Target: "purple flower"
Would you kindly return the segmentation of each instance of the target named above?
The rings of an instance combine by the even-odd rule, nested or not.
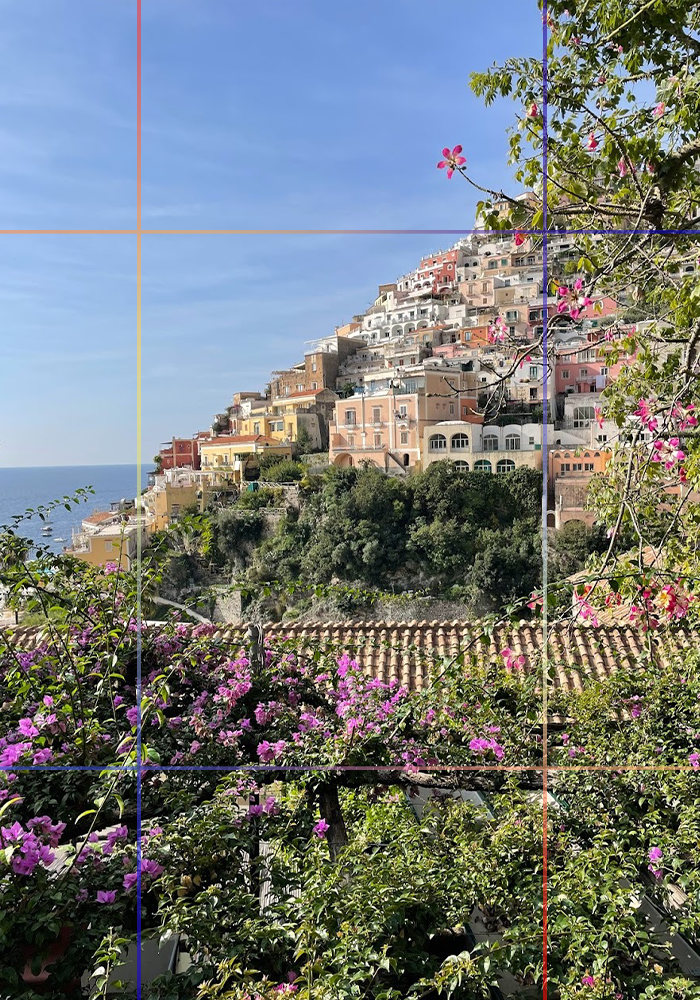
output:
[[[19,721],[18,730],[20,734],[26,737],[30,737],[38,735],[39,731],[34,725],[30,718],[24,718]]]
[[[327,832],[329,828],[329,824],[323,818],[318,821],[318,823],[313,827],[313,831],[319,839],[324,839]]]
[[[651,847],[648,853],[649,860],[652,861],[660,860],[663,856],[660,847]]]
[[[116,899],[116,891],[111,890],[109,891],[97,890],[97,901],[98,903],[110,905],[114,903]]]

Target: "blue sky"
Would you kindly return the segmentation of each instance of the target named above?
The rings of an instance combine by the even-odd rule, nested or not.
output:
[[[505,130],[516,109],[507,101],[485,109],[468,89],[468,74],[513,54],[539,53],[541,16],[531,0],[143,0],[143,225],[147,228],[262,228],[457,229],[472,226],[475,199],[466,184],[434,169],[443,144],[462,143],[475,177],[495,186],[508,183]],[[268,371],[300,359],[303,341],[325,334],[371,302],[377,285],[408,270],[424,252],[450,244],[452,236],[419,236],[143,236],[144,455],[150,456],[165,437],[204,428],[236,389],[263,387]],[[4,228],[133,228],[136,220],[136,5],[130,0],[0,0],[0,206]],[[5,236],[0,247],[0,466],[133,461],[135,444],[136,242],[133,236],[33,236]]]

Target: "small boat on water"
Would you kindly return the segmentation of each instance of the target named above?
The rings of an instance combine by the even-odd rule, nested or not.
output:
[[[58,536],[56,536],[52,539],[56,542],[65,542],[66,540],[65,538]]]
[[[47,535],[51,534],[53,529],[51,524],[47,521],[42,527],[42,534]]]

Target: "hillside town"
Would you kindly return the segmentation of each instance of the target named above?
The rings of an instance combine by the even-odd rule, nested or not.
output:
[[[574,519],[591,526],[594,514],[585,507],[591,477],[604,471],[615,447],[624,447],[638,418],[631,416],[623,430],[603,415],[602,392],[630,358],[619,352],[614,365],[606,360],[611,343],[633,335],[638,325],[624,320],[627,303],[604,297],[582,308],[579,315],[561,311],[557,288],[576,282],[574,238],[556,232],[548,237],[547,278],[545,289],[542,240],[515,232],[492,233],[475,231],[448,248],[425,255],[410,272],[379,286],[372,306],[329,333],[305,344],[300,362],[287,369],[272,371],[265,389],[239,388],[207,429],[163,443],[141,503],[114,503],[113,510],[87,516],[67,552],[97,565],[114,560],[117,550],[126,569],[136,558],[138,533],[145,544],[151,531],[167,528],[189,504],[204,506],[208,493],[229,490],[236,491],[260,477],[259,460],[264,454],[286,459],[304,455],[316,464],[347,468],[368,463],[391,476],[406,476],[446,459],[458,470],[503,475],[522,466],[546,472],[548,489],[547,526],[557,529]],[[651,441],[649,430],[642,429],[638,439]],[[545,309],[547,316],[546,352],[543,334]]]

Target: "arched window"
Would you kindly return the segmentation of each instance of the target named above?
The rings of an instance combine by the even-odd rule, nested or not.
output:
[[[446,450],[447,446],[447,440],[445,436],[441,434],[435,434],[429,438],[428,445],[429,451],[433,452]]]
[[[451,439],[451,448],[454,450],[467,450],[469,447],[469,440],[467,434],[461,433],[454,434]]]
[[[514,471],[516,467],[514,461],[509,459],[503,459],[498,461],[496,470],[498,474],[505,473]]]
[[[477,460],[474,464],[474,471],[479,472],[485,472],[492,473],[492,463],[488,460]]]
[[[573,422],[574,428],[582,428],[590,426],[595,417],[595,411],[593,406],[580,406],[574,408]]]
[[[483,451],[494,451],[498,450],[498,446],[499,444],[497,435],[489,433],[483,436],[482,445]]]
[[[505,450],[520,450],[521,446],[521,439],[519,434],[512,433],[505,436]]]
[[[456,460],[454,463],[455,470],[459,472],[469,472],[469,465],[466,461],[462,460]]]

